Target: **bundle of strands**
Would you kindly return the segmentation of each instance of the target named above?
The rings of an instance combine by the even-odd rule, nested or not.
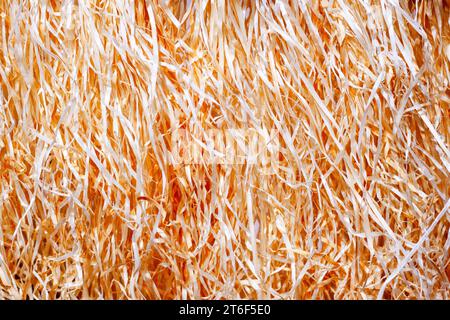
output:
[[[356,299],[450,299],[450,89],[450,1],[352,0],[288,1],[190,0],[180,1],[0,0],[0,299]],[[258,149],[247,147],[254,141]]]

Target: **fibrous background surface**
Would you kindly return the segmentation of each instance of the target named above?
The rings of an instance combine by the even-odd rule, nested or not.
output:
[[[0,5],[0,299],[226,299],[230,298],[299,299],[449,299],[450,197],[450,53],[449,2],[442,0],[424,1],[380,0],[264,1],[210,0],[173,1],[1,0]],[[218,163],[221,151],[211,153],[215,143],[206,143],[211,132],[231,133],[230,139],[264,141],[271,159],[251,161],[252,152],[228,163]],[[201,160],[179,161],[181,149],[197,145]],[[178,140],[172,138],[180,129],[185,134]]]

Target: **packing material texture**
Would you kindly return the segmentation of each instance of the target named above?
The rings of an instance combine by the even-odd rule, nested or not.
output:
[[[176,1],[0,0],[0,299],[448,299],[450,270],[450,129],[450,32],[449,1],[355,0],[288,1],[188,0]]]

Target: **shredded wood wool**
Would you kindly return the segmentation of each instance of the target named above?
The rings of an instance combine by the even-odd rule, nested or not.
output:
[[[450,0],[260,0],[256,1],[220,0],[145,1],[141,0],[0,0],[0,299],[450,299]],[[220,138],[231,155],[224,161]],[[246,147],[255,140],[261,152]]]

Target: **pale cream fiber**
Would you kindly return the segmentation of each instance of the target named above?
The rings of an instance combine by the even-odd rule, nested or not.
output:
[[[278,1],[198,0],[171,1],[0,0],[0,299],[450,299],[450,244],[450,60],[449,0],[366,0]]]

